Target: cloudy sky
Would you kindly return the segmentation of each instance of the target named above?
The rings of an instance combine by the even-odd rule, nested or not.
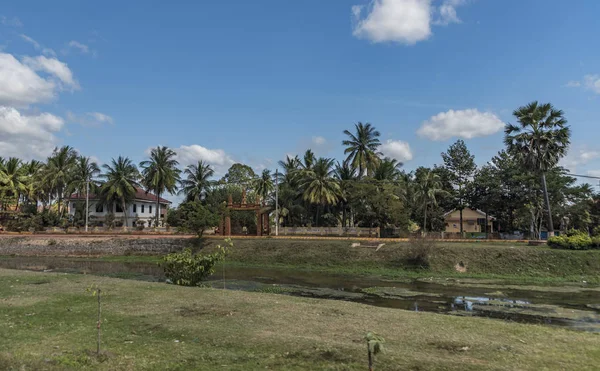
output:
[[[528,0],[260,0],[147,2],[143,1],[110,1],[94,2],[23,0],[4,3],[0,11],[0,157],[45,158],[56,145],[69,144],[104,163],[121,154],[140,162],[150,146],[167,145],[177,149],[183,165],[203,159],[213,164],[220,174],[234,162],[242,161],[258,169],[275,167],[278,160],[311,147],[317,154],[342,159],[342,132],[360,121],[373,123],[382,133],[383,153],[404,162],[407,169],[441,162],[440,153],[459,137],[465,140],[481,165],[502,148],[502,130],[514,109],[533,100],[548,101],[564,111],[573,131],[573,146],[563,165],[578,173],[600,175],[600,52],[598,48],[600,1]]]

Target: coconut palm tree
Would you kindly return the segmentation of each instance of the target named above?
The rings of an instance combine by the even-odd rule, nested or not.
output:
[[[100,188],[100,195],[103,202],[111,207],[118,202],[124,213],[126,226],[127,224],[127,205],[134,199],[139,182],[140,175],[136,167],[129,158],[120,156],[116,160],[112,159],[110,164],[103,164],[105,172],[99,176],[105,181]]]
[[[24,197],[27,202],[35,201],[36,205],[40,194],[41,183],[40,179],[41,171],[45,165],[41,162],[36,160],[31,160],[31,161],[23,165],[24,173],[26,180],[26,190],[24,194]]]
[[[76,161],[73,171],[73,177],[70,186],[70,191],[75,191],[78,195],[87,192],[88,182],[93,188],[95,184],[91,181],[100,173],[100,169],[97,164],[88,157],[83,156],[79,156]]]
[[[352,165],[345,161],[341,163],[337,162],[335,169],[334,177],[338,182],[340,186],[341,195],[340,200],[340,207],[342,211],[342,226],[345,227],[347,226],[348,216],[348,212],[352,211],[347,202],[348,198],[349,183],[356,180],[356,169]]]
[[[273,178],[269,169],[264,169],[260,177],[254,180],[253,185],[257,195],[262,199],[263,205],[271,193],[274,189],[274,185]]]
[[[160,211],[160,197],[164,192],[168,192],[172,194],[176,193],[177,189],[177,185],[180,179],[179,175],[180,171],[177,167],[179,163],[176,159],[176,152],[165,146],[159,146],[152,149],[150,155],[150,159],[139,163],[142,170],[142,183],[147,191],[154,191],[156,196],[156,209],[155,226],[158,226]]]
[[[214,174],[214,170],[211,165],[201,160],[196,164],[187,166],[184,171],[185,179],[180,180],[180,189],[179,194],[185,195],[186,201],[196,201],[201,200],[216,182],[210,179]]]
[[[420,204],[423,209],[424,218],[423,229],[423,234],[427,234],[427,213],[430,205],[433,206],[437,206],[437,196],[446,193],[442,187],[442,183],[439,176],[430,169],[425,169],[417,172],[414,187],[415,187],[413,195],[414,195],[416,203]]]
[[[372,175],[380,160],[379,157],[382,154],[377,150],[381,143],[379,139],[380,133],[370,123],[364,124],[360,122],[355,125],[356,133],[352,134],[349,130],[344,130],[344,133],[349,139],[343,141],[342,144],[347,147],[343,153],[348,155],[346,161],[352,164],[358,171],[358,176],[362,177],[366,175]]]
[[[554,228],[546,181],[546,172],[557,165],[560,159],[565,156],[570,143],[570,129],[567,124],[563,111],[555,109],[550,103],[540,104],[535,101],[512,112],[519,124],[515,125],[511,124],[506,124],[504,142],[510,152],[521,159],[526,168],[540,176],[547,210],[548,237],[554,236]]]
[[[373,176],[375,180],[386,181],[394,181],[398,180],[401,174],[400,167],[402,167],[404,163],[399,162],[395,159],[392,159],[387,157],[380,161],[380,162],[375,169]]]
[[[303,157],[303,162],[300,163],[302,169],[306,170],[310,170],[313,166],[315,164],[316,158],[315,154],[314,153],[311,149],[307,149]]]
[[[10,157],[2,166],[0,169],[0,183],[4,189],[4,192],[12,199],[16,199],[16,208],[18,209],[20,197],[26,192],[26,178],[21,160],[15,157]]]
[[[290,157],[288,154],[285,161],[280,160],[278,163],[281,168],[283,169],[283,173],[280,173],[280,177],[279,182],[286,183],[291,185],[293,184],[298,171],[298,170],[302,168],[302,163],[298,157],[299,156]]]
[[[318,205],[317,210],[317,215],[316,220],[318,226],[319,216],[319,207],[336,204],[341,196],[341,192],[340,185],[333,176],[335,171],[334,166],[334,160],[327,158],[318,158],[311,169],[302,171],[302,179],[301,188],[303,191],[303,199],[310,203]]]
[[[62,206],[62,201],[72,179],[72,174],[77,158],[77,153],[74,148],[68,146],[64,146],[60,148],[55,148],[52,155],[48,158],[47,163],[43,170],[43,174],[42,181],[46,187],[50,189],[52,194],[56,196],[58,201],[58,210],[59,214],[63,211]]]

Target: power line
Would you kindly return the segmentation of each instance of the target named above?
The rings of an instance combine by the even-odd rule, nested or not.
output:
[[[567,173],[566,175],[577,177],[587,178],[592,179],[600,179],[600,177],[598,176],[583,175],[577,174],[573,174]]]

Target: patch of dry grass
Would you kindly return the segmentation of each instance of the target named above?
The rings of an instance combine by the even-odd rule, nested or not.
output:
[[[367,331],[375,331],[386,339],[387,352],[377,357],[378,370],[432,369],[466,370],[505,369],[537,370],[542,369],[596,369],[600,361],[599,335],[532,325],[524,325],[480,318],[465,318],[376,307],[347,302],[301,298],[272,294],[179,287],[162,284],[79,275],[0,270],[0,369],[103,369],[107,370],[152,369],[248,370],[253,369],[299,370],[314,369],[345,370],[366,368],[366,346],[362,338]],[[95,348],[95,299],[84,289],[95,283],[105,292],[103,311],[104,356],[99,360],[88,351]]]

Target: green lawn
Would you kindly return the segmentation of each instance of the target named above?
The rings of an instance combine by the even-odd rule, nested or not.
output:
[[[284,295],[179,287],[163,284],[81,275],[24,272],[0,270],[0,369],[30,370],[49,369],[100,369],[111,370],[152,369],[249,370],[254,369],[329,370],[366,369],[366,344],[361,340],[367,331],[375,331],[386,339],[387,352],[376,359],[379,370],[434,369],[445,370],[552,369],[594,370],[600,363],[600,335],[533,325],[524,325],[480,318],[467,318],[380,308],[348,302],[298,298]],[[99,359],[91,352],[95,347],[96,298],[85,290],[93,284],[99,285],[106,294],[103,300],[103,356]]]

